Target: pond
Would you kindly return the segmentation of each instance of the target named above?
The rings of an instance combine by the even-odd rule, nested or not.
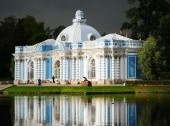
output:
[[[5,126],[57,126],[113,126],[159,126],[168,126],[170,123],[170,94],[140,94],[138,95],[110,95],[102,96],[104,95],[86,96],[70,96],[66,95],[40,96],[13,96],[9,97],[1,96],[0,99],[0,125]]]

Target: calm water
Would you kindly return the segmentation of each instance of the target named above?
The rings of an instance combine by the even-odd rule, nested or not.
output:
[[[170,94],[164,94],[162,95],[158,94],[152,95],[148,94],[146,95],[122,95],[100,96],[101,95],[93,96],[66,96],[62,95],[58,96],[26,96],[4,97],[0,96],[0,125],[3,126],[76,126],[112,126],[110,125],[117,126],[170,126]]]

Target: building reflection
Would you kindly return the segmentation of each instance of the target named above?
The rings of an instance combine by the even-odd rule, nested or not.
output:
[[[87,126],[96,125],[94,126],[103,125],[109,125],[118,126],[116,125],[130,126],[137,125],[136,118],[137,114],[136,113],[136,104],[134,103],[127,103],[125,98],[120,100],[115,100],[114,98],[100,97],[95,98],[68,96],[31,96],[33,97],[25,96],[16,96],[15,99],[15,126],[21,125],[28,126],[41,126],[45,125],[50,126]]]

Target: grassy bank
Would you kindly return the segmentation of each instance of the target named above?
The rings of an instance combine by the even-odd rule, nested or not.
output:
[[[44,86],[39,87],[37,86],[13,86],[4,90],[3,91],[4,94],[114,94],[135,93],[170,93],[170,86],[135,86],[137,87],[131,86],[95,86],[91,87],[77,86],[48,86],[50,87]]]

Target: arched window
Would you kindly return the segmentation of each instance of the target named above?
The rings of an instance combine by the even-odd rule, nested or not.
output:
[[[96,37],[93,35],[91,35],[90,38],[91,41],[96,40]]]
[[[91,71],[90,72],[91,78],[95,78],[96,74],[95,73],[95,59],[92,59],[90,63],[90,69]]]
[[[55,77],[58,79],[60,79],[60,61],[59,60],[55,62]]]
[[[31,81],[34,77],[34,63],[31,61],[29,64],[29,70],[28,75],[28,79],[31,79]]]

